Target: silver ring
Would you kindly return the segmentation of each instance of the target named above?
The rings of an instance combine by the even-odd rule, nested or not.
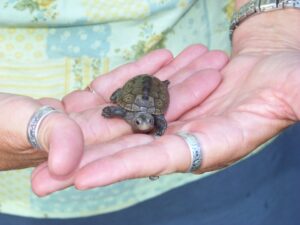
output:
[[[184,132],[180,132],[176,134],[181,137],[182,137],[187,144],[189,148],[191,155],[191,164],[187,172],[192,172],[197,170],[201,167],[202,161],[203,158],[200,144],[197,137],[194,135],[190,133]]]
[[[27,137],[29,142],[35,150],[36,149],[41,149],[41,145],[39,144],[38,135],[39,128],[43,120],[50,114],[54,112],[58,112],[57,110],[52,107],[48,106],[44,106],[40,108],[32,115],[28,124],[27,131]]]

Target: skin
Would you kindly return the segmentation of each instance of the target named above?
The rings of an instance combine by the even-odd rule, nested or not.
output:
[[[204,46],[194,45],[184,51],[174,59],[166,50],[161,50],[151,53],[138,61],[121,67],[102,77],[97,78],[91,85],[97,94],[86,91],[79,91],[72,93],[64,98],[62,105],[70,116],[80,127],[87,145],[83,156],[77,169],[66,176],[57,176],[52,172],[48,164],[44,163],[35,170],[32,176],[32,184],[33,190],[38,196],[43,196],[72,185],[82,190],[112,184],[123,180],[186,171],[190,164],[190,156],[185,142],[175,134],[179,131],[187,131],[195,134],[198,138],[202,147],[204,158],[202,167],[196,172],[201,173],[227,166],[253,151],[256,147],[278,134],[285,128],[299,120],[300,114],[299,94],[300,76],[299,11],[295,10],[281,10],[252,17],[239,26],[235,32],[233,42],[233,53],[227,66],[227,58],[223,53],[216,51],[208,51]],[[154,140],[151,136],[131,133],[130,128],[124,121],[103,120],[99,115],[103,107],[107,106],[111,92],[133,76],[142,73],[153,74],[163,80],[167,79],[171,81],[170,93],[171,97],[170,108],[166,115],[169,125],[166,135]]]
[[[46,160],[47,170],[54,176],[62,176],[70,174],[77,168],[82,156],[83,150],[83,143],[87,144],[100,143],[131,132],[127,124],[111,122],[108,123],[99,115],[107,101],[109,102],[108,98],[104,99],[99,95],[94,95],[88,91],[79,91],[70,94],[61,102],[55,99],[45,98],[37,100],[27,97],[8,94],[0,94],[0,105],[2,109],[0,121],[0,132],[1,136],[0,149],[0,170],[8,170],[25,168],[35,166]],[[100,78],[95,81],[100,82],[117,82],[115,86],[108,90],[114,90],[126,81],[128,78],[141,73],[154,73],[174,59],[168,50],[159,50],[151,53],[137,62],[121,67],[110,73],[111,76],[104,76],[107,78]],[[49,105],[60,110],[62,113],[54,113],[49,115],[42,123],[39,130],[39,142],[42,146],[42,151],[38,151],[32,148],[28,142],[26,133],[28,121],[35,111],[43,105]],[[187,91],[182,97],[189,97],[192,93]],[[205,48],[201,47],[199,53],[204,54]],[[187,107],[192,107],[195,102],[187,103]],[[140,65],[145,65],[144,69],[139,69]],[[210,92],[209,88],[214,88],[212,84],[206,91]],[[173,90],[177,90],[183,87],[179,86]],[[225,64],[223,60],[220,64]],[[81,106],[80,102],[85,102]],[[188,84],[187,88],[192,85]],[[151,58],[151,62],[147,61]]]
[[[209,96],[214,89],[219,85],[221,78],[219,71],[227,62],[228,58],[223,52],[217,51],[208,51],[203,45],[195,45],[189,47],[174,59],[168,50],[157,50],[147,55],[138,61],[130,64],[125,65],[105,75],[98,78],[92,83],[92,87],[98,94],[94,94],[89,91],[77,91],[64,98],[63,102],[72,117],[81,127],[85,136],[85,140],[88,145],[78,170],[68,176],[62,177],[53,176],[49,171],[46,163],[38,167],[34,172],[32,176],[32,188],[37,195],[42,196],[74,184],[75,174],[84,166],[100,157],[114,157],[121,153],[121,151],[137,145],[141,145],[153,143],[153,136],[144,134],[133,134],[130,126],[123,120],[108,120],[100,115],[104,107],[110,104],[111,91],[123,85],[127,80],[136,75],[141,74],[153,74],[162,80],[170,79],[170,97],[171,101],[166,116],[168,122],[174,121],[184,114],[186,110],[194,108],[196,106]],[[144,152],[146,157],[151,157],[157,164],[165,159],[165,154],[159,154],[153,158],[153,151],[150,155],[143,150],[140,153]],[[184,143],[179,143],[183,149],[185,163],[189,164],[189,159],[186,153]],[[91,100],[82,102],[81,98]],[[178,153],[178,159],[183,155]],[[169,135],[164,135],[160,140]],[[176,102],[171,100],[176,98]],[[190,102],[185,100],[190,98]]]

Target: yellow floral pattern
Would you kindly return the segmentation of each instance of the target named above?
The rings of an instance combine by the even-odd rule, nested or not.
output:
[[[109,21],[116,21],[130,19],[144,18],[145,16],[149,14],[149,9],[148,4],[144,1],[138,0],[126,0],[128,1],[120,0],[109,1],[105,0],[82,0],[82,4],[86,13],[88,20],[93,21],[98,21],[102,22]]]
[[[50,5],[56,0],[33,0],[38,4],[40,10],[41,9],[46,9],[50,7]]]
[[[55,4],[57,0],[20,0],[16,1],[7,1],[4,5],[5,8],[9,8],[11,5],[15,10],[20,11],[29,11],[32,16],[32,22],[37,22],[41,21],[54,20],[58,16],[58,12],[56,7],[57,5]]]
[[[0,51],[2,55],[0,53],[0,58],[5,59],[3,58],[14,60],[12,59],[22,60],[35,59],[42,60],[47,58],[46,49],[43,47],[46,45],[47,29],[38,29],[26,28],[22,29],[10,28],[4,28],[0,30]]]
[[[225,12],[227,16],[227,19],[230,20],[233,14],[234,10],[235,0],[230,0],[224,9]]]

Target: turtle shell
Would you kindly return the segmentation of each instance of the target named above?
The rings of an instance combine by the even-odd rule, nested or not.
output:
[[[164,114],[168,107],[169,103],[168,81],[162,82],[158,78],[148,75],[139,75],[129,80],[122,88],[116,100],[117,104],[127,110],[132,111],[137,111],[135,112],[141,111],[148,112],[155,115]]]

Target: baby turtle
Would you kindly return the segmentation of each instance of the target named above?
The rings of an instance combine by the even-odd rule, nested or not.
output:
[[[161,81],[156,77],[144,74],[146,75],[139,75],[127,81],[123,87],[116,90],[110,97],[111,102],[117,104],[117,106],[110,106],[103,108],[102,115],[107,118],[117,117],[122,118],[130,124],[134,132],[147,133],[154,130],[155,135],[162,136],[167,127],[167,122],[164,117],[164,116],[169,104],[169,97],[168,86],[170,82],[167,80]]]

